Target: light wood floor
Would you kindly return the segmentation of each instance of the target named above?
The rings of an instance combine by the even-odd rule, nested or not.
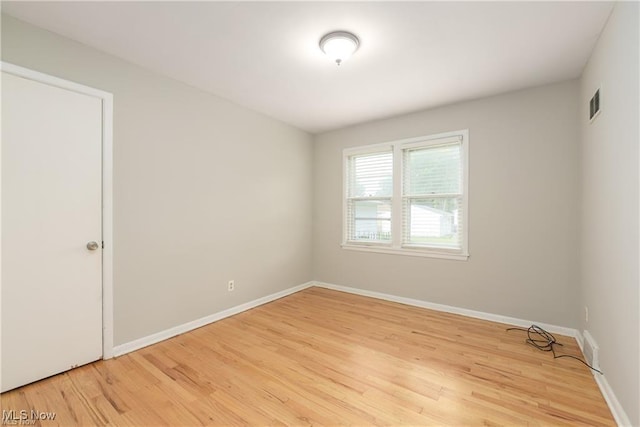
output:
[[[525,332],[506,332],[504,325],[318,288],[310,288],[296,294],[115,359],[93,363],[1,395],[2,409],[52,411],[57,414],[55,422],[42,422],[43,426],[136,425],[160,426],[245,425],[616,425],[588,368],[571,358],[557,359],[524,343]],[[557,336],[566,354],[582,355],[572,338]]]

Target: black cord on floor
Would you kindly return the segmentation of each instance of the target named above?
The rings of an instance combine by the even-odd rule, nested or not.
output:
[[[554,347],[555,345],[562,346],[551,333],[548,332],[536,325],[533,325],[527,329],[514,327],[515,328],[507,328],[506,331],[518,330],[527,332],[528,337],[526,341],[529,344],[542,351],[552,352],[554,359],[565,357],[576,359],[594,371],[603,374],[601,371],[588,364],[586,361],[578,357],[570,355],[557,355]]]

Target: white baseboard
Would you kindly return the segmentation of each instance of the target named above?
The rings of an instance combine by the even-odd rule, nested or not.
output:
[[[259,298],[249,302],[194,320],[142,338],[123,344],[113,347],[113,356],[116,357],[165,340],[217,321],[234,315],[273,301],[307,288],[313,286],[314,282],[307,282],[307,283],[289,288],[279,292]]]
[[[310,287],[315,286],[384,300],[424,308],[522,327],[528,327],[535,324],[550,332],[572,337],[576,339],[582,351],[584,343],[584,336],[576,329],[538,322],[456,307],[366,290],[322,282],[312,281],[221,311],[204,317],[136,340],[113,347],[113,356],[116,357],[165,340],[192,330],[270,302]],[[595,379],[616,421],[619,426],[632,426],[630,421],[604,376],[594,372]]]
[[[593,375],[607,403],[618,426],[632,426],[632,423],[611,388],[605,376],[594,372]]]
[[[583,355],[584,357],[584,338],[580,331],[577,331],[576,340]]]
[[[582,352],[583,351],[584,341],[583,335],[576,329],[538,322],[467,309],[424,301],[350,287],[321,282],[313,282],[314,286],[346,292],[350,293],[418,307],[456,314],[474,318],[508,324],[526,328],[533,324],[537,325],[550,332],[575,338]],[[616,422],[620,426],[631,426],[632,424],[608,383],[605,376],[597,373],[593,372],[596,381],[609,407]]]
[[[625,411],[610,386],[604,374],[600,374],[594,371],[592,373],[597,384],[618,426],[633,426]],[[583,334],[578,333],[579,337],[578,342],[584,357],[584,339]],[[590,334],[585,329],[584,334]],[[593,338],[591,338],[594,342]]]
[[[384,300],[424,308],[486,320],[527,328],[533,324],[537,325],[550,332],[572,337],[578,339],[579,333],[576,329],[538,322],[510,317],[451,306],[398,296],[355,288],[321,282],[314,282],[315,286],[326,288]]]

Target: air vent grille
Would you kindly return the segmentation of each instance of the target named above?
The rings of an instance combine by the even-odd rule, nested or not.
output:
[[[600,111],[600,89],[598,89],[593,96],[590,101],[590,110],[589,117],[590,121],[593,121],[596,117]]]
[[[584,341],[583,352],[586,360],[594,369],[599,369],[599,358],[598,356],[599,348],[595,341],[588,331],[584,330]]]

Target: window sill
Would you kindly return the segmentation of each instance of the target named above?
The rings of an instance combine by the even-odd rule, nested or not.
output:
[[[349,250],[389,254],[411,256],[434,258],[467,261],[470,255],[466,254],[460,254],[443,252],[439,252],[436,250],[414,249],[404,248],[395,248],[370,245],[348,244],[342,244],[341,248]]]

